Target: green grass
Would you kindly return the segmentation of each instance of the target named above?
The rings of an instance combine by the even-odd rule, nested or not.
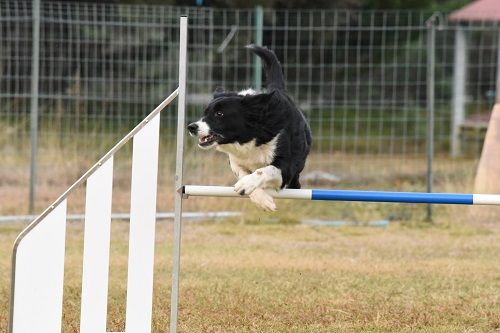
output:
[[[427,113],[425,106],[392,106],[382,107],[378,105],[371,106],[361,105],[357,107],[345,105],[336,105],[329,107],[316,107],[305,110],[314,136],[313,151],[339,151],[357,154],[361,153],[374,154],[408,154],[425,152]],[[77,111],[75,105],[56,105],[56,107],[43,106],[39,124],[40,142],[44,143],[44,137],[49,137],[53,145],[62,148],[71,146],[80,151],[95,152],[102,148],[109,147],[118,140],[141,120],[146,112],[140,112],[132,105],[130,110],[122,106],[113,108],[120,110],[122,116],[118,117],[114,113],[99,112],[104,106],[90,103],[94,106],[88,111]],[[0,118],[0,128],[5,135],[0,135],[0,143],[4,142],[13,145],[12,135],[20,135],[14,142],[20,142],[26,147],[29,137],[29,115],[13,108],[4,108],[10,112],[0,110],[5,115]],[[450,119],[451,105],[437,104],[435,114],[435,153],[445,153],[449,152]],[[175,109],[173,105],[162,115],[162,130],[167,133],[169,142],[173,142],[173,135],[176,125]],[[479,110],[488,111],[491,104],[475,104],[467,106],[467,114],[476,114]],[[187,121],[197,119],[201,113],[201,107],[191,107],[187,111]],[[477,156],[477,148],[469,155]],[[482,134],[478,134],[477,139],[482,140]]]
[[[427,126],[427,111],[425,107],[407,106],[388,106],[384,108],[377,106],[368,107],[363,105],[357,107],[338,105],[330,107],[317,107],[306,112],[312,131],[315,135],[314,145],[316,149],[328,150],[333,147],[353,152],[382,153],[408,153],[425,151]],[[448,153],[450,148],[451,115],[452,105],[437,101],[435,111],[435,152],[440,153]],[[476,156],[480,153],[477,146],[481,148],[484,137],[484,131],[472,134],[473,145],[463,137],[464,152],[469,156]],[[483,102],[466,105],[466,115],[468,116],[491,111],[491,103]]]

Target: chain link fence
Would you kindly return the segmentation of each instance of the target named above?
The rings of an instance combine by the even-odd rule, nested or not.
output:
[[[314,143],[302,183],[332,186],[326,179],[318,179],[318,170],[339,177],[338,186],[379,189],[425,190],[426,155],[427,21],[433,13],[409,11],[286,10],[247,10],[210,8],[80,3],[42,1],[40,11],[38,125],[38,157],[36,161],[36,212],[46,206],[177,86],[178,19],[181,14],[189,14],[188,83],[188,121],[198,118],[217,85],[233,91],[260,85],[253,56],[243,47],[259,39],[276,52],[284,67],[288,90],[305,113],[311,125]],[[442,16],[436,34],[435,111],[435,168],[437,189],[444,190],[441,179],[473,175],[489,112],[494,100],[498,62],[498,26],[485,24],[464,26],[468,40],[465,97],[465,114],[460,124],[453,124],[453,86],[457,27]],[[26,213],[29,207],[30,161],[30,101],[32,96],[33,16],[32,1],[0,1],[0,215]],[[187,142],[186,176],[188,183],[228,185],[234,182],[224,157],[217,152],[197,151],[195,141]],[[161,169],[159,210],[170,210],[172,200],[176,110],[173,106],[164,111],[162,119]],[[129,194],[130,148],[117,157],[114,210],[119,212],[127,209]],[[450,158],[454,126],[460,129],[461,156],[458,161]],[[211,208],[215,201],[208,200],[195,209]],[[76,212],[82,211],[81,203],[69,207]]]

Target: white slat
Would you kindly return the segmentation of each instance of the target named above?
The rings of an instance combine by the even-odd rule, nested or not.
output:
[[[128,278],[126,316],[126,333],[147,333],[151,331],[154,253],[155,235],[155,225],[157,182],[159,136],[159,115],[157,115],[134,137],[133,144],[132,178],[131,191],[131,208],[129,247]]]
[[[18,333],[52,333],[61,332],[64,271],[66,208],[67,203],[65,199],[45,218],[44,223],[35,226],[20,242],[17,248],[17,253],[15,265],[15,278],[12,331]]]
[[[81,311],[81,316],[80,333],[106,333],[108,285],[110,238],[111,209],[112,201],[113,166],[113,157],[111,157],[87,180],[85,218],[83,265]]]

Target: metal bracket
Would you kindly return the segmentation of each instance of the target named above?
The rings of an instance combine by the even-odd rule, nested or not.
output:
[[[185,187],[184,185],[180,187],[175,191],[179,194],[181,194],[182,198],[185,199],[189,198],[189,195],[185,193]]]

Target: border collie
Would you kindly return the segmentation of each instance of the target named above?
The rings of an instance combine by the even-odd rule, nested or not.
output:
[[[277,209],[272,197],[263,189],[300,188],[299,175],[303,169],[312,141],[310,129],[305,118],[286,91],[282,67],[274,52],[267,48],[249,44],[247,48],[262,59],[267,81],[265,90],[259,91],[248,89],[238,92],[224,91],[218,88],[200,120],[188,125],[188,133],[199,138],[199,147],[205,149],[214,148],[228,155],[231,168],[238,180],[233,189],[241,195],[248,195],[255,204],[267,211],[273,211]]]

